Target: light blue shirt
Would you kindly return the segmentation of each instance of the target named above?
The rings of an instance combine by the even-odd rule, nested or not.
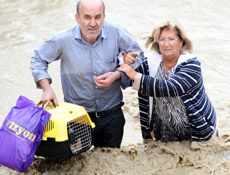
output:
[[[107,72],[112,72],[116,71],[119,65],[119,61],[118,56],[120,52],[127,53],[125,52],[135,51],[141,53],[138,56],[138,61],[132,65],[135,69],[139,66],[144,58],[143,52],[138,44],[130,35],[126,30],[114,24],[105,22],[102,28],[102,30],[96,42],[92,45],[84,40],[81,34],[80,26],[78,24],[73,28],[61,33],[55,35],[49,40],[43,43],[38,49],[34,51],[34,55],[31,59],[31,69],[35,82],[37,82],[42,79],[49,79],[50,83],[53,81],[47,71],[49,63],[56,60],[61,60],[61,79],[64,96],[64,101],[83,106],[88,112],[108,110],[117,105],[123,100],[121,87],[126,88],[129,84],[130,79],[121,71],[121,78],[115,81],[111,86],[104,88],[98,88],[93,80],[93,76],[98,76]]]

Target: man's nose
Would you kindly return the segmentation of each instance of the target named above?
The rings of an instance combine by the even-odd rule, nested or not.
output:
[[[91,19],[90,24],[91,26],[95,26],[96,24],[96,23],[95,19]]]

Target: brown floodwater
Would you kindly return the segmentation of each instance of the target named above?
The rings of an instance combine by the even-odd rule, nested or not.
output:
[[[33,163],[29,168],[27,174],[59,174],[102,175],[131,175],[135,174],[148,175],[166,175],[170,174],[175,175],[230,175],[230,86],[230,31],[230,14],[229,9],[230,5],[230,1],[226,0],[214,0],[210,1],[206,0],[201,1],[197,0],[178,0],[174,1],[166,0],[119,0],[113,1],[109,0],[105,0],[106,10],[106,20],[118,23],[129,31],[141,46],[147,57],[151,52],[144,47],[145,43],[144,37],[148,36],[157,25],[167,20],[174,20],[179,22],[184,28],[189,38],[193,41],[194,49],[194,53],[201,62],[205,86],[207,92],[216,110],[218,118],[219,135],[219,139],[198,150],[190,149],[190,142],[178,142],[162,143],[153,141],[143,145],[142,141],[139,120],[137,96],[136,92],[130,88],[124,90],[124,98],[125,104],[123,108],[126,119],[125,131],[121,149],[96,149],[92,148],[86,152],[66,160],[45,159],[35,158]],[[76,1],[64,0],[45,0],[41,1],[37,0],[0,0],[0,82],[1,86],[0,97],[0,125],[3,121],[7,114],[14,105],[19,95],[23,95],[37,102],[38,102],[42,93],[40,89],[36,89],[29,67],[30,63],[30,58],[33,54],[33,50],[46,40],[53,34],[61,30],[74,26],[76,23],[74,17]],[[53,79],[52,86],[58,97],[59,101],[63,101],[62,89],[60,83],[59,62],[55,62],[49,66],[49,72]],[[22,174],[0,165],[0,175],[17,174]]]

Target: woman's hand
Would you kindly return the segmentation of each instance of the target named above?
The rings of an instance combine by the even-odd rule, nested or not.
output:
[[[125,72],[128,77],[133,80],[135,80],[136,77],[138,73],[133,69],[133,67],[127,64],[122,64],[119,68],[121,71]]]
[[[125,54],[123,54],[124,63],[129,64],[131,64],[137,61],[137,60],[136,56],[140,54],[137,52],[129,52]]]

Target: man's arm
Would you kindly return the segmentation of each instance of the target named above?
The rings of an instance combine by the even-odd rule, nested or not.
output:
[[[57,37],[53,36],[50,40],[44,42],[39,48],[34,51],[34,55],[32,56],[31,61],[30,68],[34,78],[34,80],[37,86],[37,88],[41,88],[43,91],[43,93],[41,97],[41,101],[43,104],[49,100],[53,100],[57,104],[58,102],[55,94],[50,85],[52,82],[52,80],[50,76],[47,71],[48,69],[48,64],[55,60],[60,59],[61,57],[61,45]]]
[[[94,80],[96,84],[99,88],[104,88],[109,86],[115,81],[121,77],[120,72],[118,71],[114,71],[116,72],[108,72],[99,76],[95,77],[94,75]]]
[[[119,47],[120,53],[126,53],[131,52],[138,53],[138,55],[136,57],[135,62],[134,62],[130,65],[135,69],[140,66],[144,59],[144,54],[139,45],[138,44],[126,30],[120,27],[117,27],[117,32],[119,39],[118,43]],[[131,81],[127,75],[123,72],[119,70],[119,65],[120,61],[118,56],[117,64],[118,62],[117,69],[113,72],[108,72],[104,74],[97,77],[94,77],[94,80],[98,87],[102,88],[110,86],[114,81],[120,78],[122,88],[126,89],[125,88],[130,86],[130,81]]]
[[[136,53],[140,53],[138,54],[133,54],[136,55],[135,61],[136,59],[136,61],[131,64],[130,65],[135,69],[136,69],[141,65],[145,58],[144,56],[144,52],[142,50],[139,45],[133,38],[125,29],[121,28],[118,29],[118,30],[120,38],[119,41],[119,47],[122,53],[124,53],[124,54],[129,52]],[[130,81],[129,77],[127,77],[125,73],[119,70],[119,66],[117,69],[117,71],[119,71],[121,75],[121,82],[122,88],[126,89],[125,88],[130,86]]]
[[[40,100],[41,103],[44,104],[48,101],[50,100],[54,100],[55,104],[58,104],[58,101],[56,96],[52,88],[51,87],[49,82],[48,79],[43,79],[39,81],[38,82],[39,85],[43,91],[43,93]]]

